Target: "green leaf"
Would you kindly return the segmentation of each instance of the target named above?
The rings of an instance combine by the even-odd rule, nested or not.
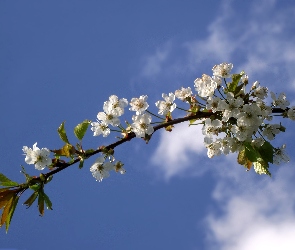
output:
[[[64,125],[66,123],[64,122],[59,126],[58,130],[57,130],[60,137],[62,141],[64,141],[66,143],[70,144],[67,137]]]
[[[82,169],[84,164],[84,159],[81,159],[79,165],[79,169]]]
[[[65,144],[63,147],[63,148],[55,150],[52,150],[56,155],[61,156],[71,157],[72,154],[73,156],[76,152],[76,150],[74,146],[70,144]]]
[[[258,150],[260,154],[262,159],[267,163],[268,162],[273,163],[273,146],[267,141],[265,141],[263,145],[259,148],[256,150]]]
[[[11,198],[12,197],[14,196],[15,192],[12,190],[6,190],[0,193],[0,209],[1,209],[6,206],[6,205]]]
[[[1,173],[0,174],[0,186],[3,186],[12,187],[20,185],[18,183],[13,181],[9,179],[4,175]]]
[[[41,185],[38,183],[32,185],[30,185],[29,188],[35,191],[38,191],[40,189]]]
[[[12,218],[16,207],[19,199],[19,196],[15,195],[17,196],[14,196],[12,203],[10,207],[8,215],[6,221],[5,220],[6,226],[6,232],[7,234],[10,224]]]
[[[234,93],[235,96],[241,91],[244,86],[244,84],[241,84],[237,86]]]
[[[237,94],[236,91],[238,84],[242,76],[241,74],[233,74],[232,77],[232,81],[233,82],[229,83],[227,90],[227,92],[231,92],[235,94]]]
[[[262,157],[261,156],[259,152],[254,148],[252,146],[250,142],[244,142],[245,150],[245,154],[248,159],[252,162],[256,162],[258,158]]]
[[[40,215],[41,216],[45,215],[44,214],[44,197],[40,191],[37,193],[39,194],[38,197],[38,207]]]
[[[2,226],[6,221],[8,217],[10,210],[11,207],[14,199],[14,195],[12,196],[11,196],[9,200],[7,202],[3,210],[1,218],[0,227],[2,227]]]
[[[38,192],[36,190],[24,203],[24,205],[26,205],[28,209],[31,205],[32,205],[38,196]]]
[[[254,169],[256,173],[261,175],[262,174],[266,174],[270,176],[271,176],[271,174],[268,169],[269,167],[268,163],[267,163],[261,158],[259,159],[258,160],[258,161],[253,163],[254,165]]]
[[[44,194],[42,194],[44,198],[46,206],[47,206],[47,209],[53,210],[52,207],[52,203],[48,196],[45,194],[44,190],[41,192]]]
[[[74,129],[74,133],[76,137],[80,140],[82,140],[90,124],[90,121],[88,120],[86,120],[76,126]]]
[[[250,169],[252,165],[252,162],[248,159],[246,155],[246,151],[245,147],[241,150],[240,150],[237,158],[237,162],[241,165],[243,165],[247,170],[251,170]]]

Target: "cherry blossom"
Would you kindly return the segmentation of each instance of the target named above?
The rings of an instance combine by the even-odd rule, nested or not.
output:
[[[35,168],[39,170],[42,170],[47,166],[51,165],[52,161],[50,157],[49,159],[50,152],[49,149],[45,148],[39,149],[37,146],[37,142],[33,145],[33,149],[29,148],[26,146],[22,147],[24,148],[22,149],[26,156],[25,161],[28,164],[35,164]]]
[[[97,158],[93,165],[91,166],[90,170],[93,176],[97,181],[101,182],[104,178],[108,178],[110,176],[109,172],[112,170],[114,170],[114,165],[110,162],[105,162],[105,160],[104,156],[99,156],[101,157]]]
[[[148,114],[144,114],[140,115],[134,115],[132,118],[132,119],[134,123],[131,124],[132,130],[136,135],[136,137],[145,137],[145,134],[150,135],[154,132],[153,126],[150,124],[152,119],[150,115]]]
[[[138,98],[132,98],[130,103],[131,107],[130,109],[129,107],[129,110],[134,111],[136,111],[136,114],[139,115],[143,113],[149,106],[147,102],[148,97],[147,95],[143,95]]]
[[[175,99],[175,95],[173,93],[169,93],[168,97],[167,95],[163,93],[162,96],[165,101],[158,101],[154,104],[159,108],[158,114],[162,115],[166,115],[168,112],[172,112],[176,107],[176,105],[177,104],[173,103]]]
[[[216,65],[214,66],[212,70],[213,70],[213,75],[216,76],[223,78],[226,78],[231,77],[230,73],[233,67],[233,64],[231,63],[222,63],[218,65]]]

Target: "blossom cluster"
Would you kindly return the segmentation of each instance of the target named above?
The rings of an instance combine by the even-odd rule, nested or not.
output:
[[[289,158],[285,152],[285,145],[275,148],[268,142],[275,139],[277,135],[286,129],[279,123],[271,123],[274,108],[280,108],[283,117],[295,120],[295,107],[287,108],[290,104],[284,93],[277,95],[270,91],[271,104],[267,105],[266,101],[269,91],[267,87],[261,86],[259,82],[255,81],[248,92],[246,90],[249,80],[247,75],[243,72],[236,74],[232,74],[233,63],[223,63],[214,66],[212,76],[204,74],[194,81],[195,94],[190,87],[182,87],[173,93],[162,94],[162,100],[157,101],[154,105],[158,108],[157,115],[148,110],[150,107],[147,101],[148,95],[142,95],[137,98],[132,98],[129,103],[127,99],[112,95],[103,105],[103,111],[97,113],[97,121],[91,123],[93,135],[107,137],[113,131],[119,132],[126,138],[130,133],[134,133],[136,137],[148,139],[154,132],[152,117],[161,119],[153,123],[164,123],[172,120],[172,112],[176,109],[185,110],[187,118],[199,112],[206,114],[205,118],[201,118],[198,122],[203,124],[202,131],[204,138],[204,144],[207,149],[207,154],[209,158],[223,154],[238,152],[238,162],[249,169],[253,163],[255,171],[260,174],[268,174],[268,163],[279,164],[283,161],[288,162]],[[93,176],[99,181],[109,176],[109,172],[113,170],[122,174],[126,172],[121,162],[114,163],[113,159],[106,163],[106,155],[101,155],[89,169]],[[38,149],[34,143],[33,149],[23,146],[23,151],[26,155],[26,163],[35,165],[36,169],[42,170],[52,162],[49,156],[50,152],[47,148]],[[126,122],[126,128],[121,124],[120,118],[124,113],[124,109],[129,105],[129,111],[136,112],[132,117],[132,123]],[[175,103],[177,99],[181,101],[189,108],[182,108]],[[271,156],[265,155],[264,151],[271,152]],[[195,121],[190,121],[191,126]]]

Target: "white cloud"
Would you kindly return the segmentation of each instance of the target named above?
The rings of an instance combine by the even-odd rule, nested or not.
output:
[[[191,170],[192,165],[190,164],[191,158],[190,153],[193,153],[196,158],[199,155],[206,155],[206,149],[203,143],[203,137],[200,125],[196,126],[191,126],[189,127],[187,122],[179,124],[174,127],[172,132],[162,131],[159,133],[160,141],[158,146],[155,152],[152,157],[152,163],[157,166],[157,170],[161,172],[165,179],[168,179],[176,175],[180,175],[189,169]],[[204,171],[204,168],[198,167],[196,170],[200,172]]]
[[[257,178],[254,175],[245,177],[245,173],[239,177],[237,181],[230,177],[221,178],[214,193],[214,197],[222,211],[221,213],[211,212],[207,218],[210,233],[208,240],[212,248],[213,242],[220,250],[249,249],[253,250],[260,249],[294,249],[295,243],[295,239],[293,236],[295,232],[295,213],[294,209],[295,201],[295,194],[290,190],[294,190],[294,174],[290,173],[290,167],[282,167],[273,178]],[[241,185],[247,177],[247,186]],[[232,182],[232,185],[227,184]]]

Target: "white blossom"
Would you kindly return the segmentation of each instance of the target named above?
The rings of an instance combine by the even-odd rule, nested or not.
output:
[[[239,125],[233,125],[231,129],[231,132],[233,132],[238,140],[240,141],[244,141],[252,137],[253,131],[252,127],[242,124]]]
[[[243,74],[241,78],[241,82],[246,85],[247,83],[248,85],[248,75],[247,74]]]
[[[251,90],[253,90],[257,88],[259,88],[257,87],[261,84],[257,81],[255,81],[252,85]]]
[[[221,78],[217,76],[212,76],[212,80],[218,85],[216,86],[220,86],[222,83],[222,78]]]
[[[272,109],[271,107],[266,105],[264,101],[258,98],[256,101],[256,105],[260,108],[261,112],[261,115],[263,119],[271,120],[272,118],[272,116],[270,116],[272,113]]]
[[[285,153],[285,151],[286,145],[284,144],[279,148],[275,149],[273,160],[273,163],[277,165],[280,165],[282,161],[287,162],[291,161],[290,160],[289,156]]]
[[[110,162],[104,162],[105,160],[104,156],[99,156],[101,157],[97,158],[93,165],[90,167],[90,171],[91,171],[93,176],[97,181],[101,182],[104,178],[108,178],[110,176],[109,171],[114,170],[114,165]]]
[[[263,135],[267,137],[267,139],[272,140],[276,137],[274,136],[280,132],[279,128],[281,127],[280,124],[267,124],[266,128],[264,128],[263,133]]]
[[[105,122],[101,122],[99,121],[97,122],[93,122],[91,123],[92,127],[91,129],[94,133],[94,136],[99,136],[101,134],[104,136],[102,137],[106,137],[110,134],[110,130],[108,126]]]
[[[109,97],[109,101],[104,102],[104,104],[103,108],[106,114],[111,114],[118,117],[124,114],[124,109],[128,104],[128,103],[127,99],[123,98],[119,100],[119,99],[116,95],[112,95]]]
[[[226,155],[230,153],[235,142],[233,138],[231,137],[226,137],[222,139],[216,139],[220,142],[221,148],[222,153]]]
[[[180,99],[181,101],[185,101],[185,99],[192,96],[192,92],[190,87],[186,88],[182,87],[180,90],[176,90],[175,93],[176,98]]]
[[[145,134],[150,135],[154,132],[153,126],[150,124],[152,119],[150,115],[148,114],[143,114],[141,115],[135,115],[132,117],[133,123],[131,124],[132,130],[136,135],[136,137],[145,137]]]
[[[196,91],[198,91],[198,95],[201,97],[208,97],[213,95],[215,90],[217,87],[218,86],[216,82],[209,76],[203,73],[202,78],[197,78],[194,82]]]
[[[97,119],[103,121],[101,122],[107,125],[110,124],[113,126],[118,126],[120,123],[120,121],[118,117],[110,113],[100,112],[99,112],[97,116]]]
[[[254,95],[255,96],[261,99],[265,99],[267,97],[268,93],[268,89],[267,87],[263,87],[259,86],[259,87],[255,89],[253,93]]]
[[[288,118],[292,119],[290,120],[295,120],[295,106],[293,106],[288,110],[287,114]]]
[[[224,101],[220,103],[223,105],[219,107],[223,109],[224,109],[223,117],[222,120],[226,122],[227,122],[230,117],[236,117],[240,113],[240,109],[239,109],[244,103],[243,99],[240,97],[235,98],[233,93],[229,92],[227,94],[227,102]]]
[[[271,97],[273,100],[273,102],[272,102],[274,106],[278,106],[282,109],[286,109],[286,108],[290,103],[286,98],[286,97],[285,93],[281,93],[277,99],[275,95],[272,91],[271,93]]]
[[[206,108],[208,110],[212,110],[213,114],[214,113],[217,111],[221,111],[223,108],[223,107],[221,104],[220,106],[221,100],[219,97],[209,97],[207,101]]]
[[[233,138],[233,142],[232,144],[231,151],[232,153],[237,152],[238,152],[244,147],[243,143],[244,142],[237,139],[238,138]]]
[[[212,121],[210,118],[206,118],[204,125],[202,129],[203,136],[204,135],[210,135],[208,136],[214,135],[218,135],[219,132],[221,127],[222,127],[222,123],[221,121],[217,119]]]
[[[168,112],[172,112],[176,107],[176,105],[177,104],[173,103],[175,99],[175,95],[173,93],[169,93],[169,96],[163,93],[162,96],[165,101],[158,101],[154,104],[159,108],[158,114],[162,115],[166,115]]]
[[[147,97],[147,95],[143,95],[138,98],[132,98],[130,103],[131,107],[130,109],[129,107],[129,110],[134,111],[136,111],[136,114],[139,115],[143,113],[149,106],[147,102],[148,95]]]
[[[208,151],[207,152],[208,157],[211,158],[215,156],[217,156],[221,154],[221,145],[219,141],[215,141],[217,142],[214,142],[207,146]]]
[[[262,137],[258,137],[258,138],[253,139],[251,143],[252,146],[258,148],[259,148],[263,145],[265,141]]]
[[[115,171],[120,173],[121,174],[125,174],[126,172],[126,171],[123,167],[124,164],[121,162],[119,161],[115,163],[114,166]]]
[[[249,126],[253,128],[253,130],[257,130],[260,125],[262,124],[262,120],[260,116],[261,114],[261,110],[256,104],[248,105],[250,104],[245,104],[241,110],[236,116],[237,120],[237,125],[239,126],[243,124],[247,126]]]
[[[22,149],[26,156],[25,161],[28,164],[35,164],[35,169],[42,170],[47,166],[51,165],[52,161],[50,157],[49,159],[50,151],[50,150],[46,148],[39,149],[37,146],[37,142],[33,145],[33,149],[29,148],[26,146],[22,147],[24,148]]]
[[[231,77],[230,73],[233,67],[233,64],[231,63],[222,63],[218,65],[216,65],[214,66],[212,70],[213,70],[213,75],[216,76],[223,78],[227,78]]]

